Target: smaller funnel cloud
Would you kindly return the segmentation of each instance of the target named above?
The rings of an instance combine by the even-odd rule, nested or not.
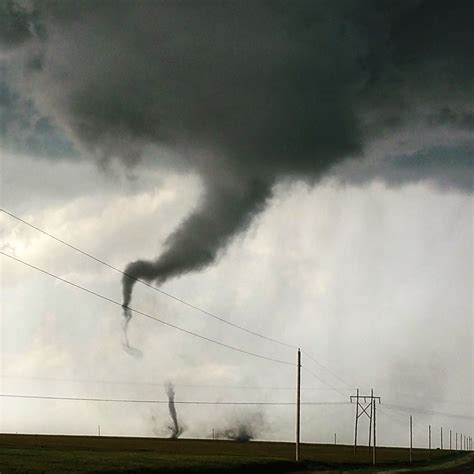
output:
[[[169,425],[168,428],[171,434],[169,438],[176,439],[181,435],[183,431],[183,427],[179,425],[174,399],[175,395],[174,387],[172,383],[168,383],[167,388],[168,404],[170,416],[172,420],[172,425]]]
[[[141,358],[143,354],[140,350],[136,348],[131,346],[129,341],[128,334],[128,328],[129,322],[131,318],[131,310],[124,311],[124,319],[122,324],[123,332],[123,340],[122,345],[124,350],[130,355],[137,358]]]
[[[239,416],[235,419],[229,422],[225,428],[216,431],[216,438],[223,438],[239,442],[247,442],[258,437],[260,437],[265,428],[265,424],[263,415],[260,411],[256,413],[247,413]]]

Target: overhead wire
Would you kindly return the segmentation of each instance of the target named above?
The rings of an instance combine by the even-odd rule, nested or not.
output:
[[[49,377],[0,374],[0,378],[18,380],[35,380],[51,382],[59,382],[81,384],[85,383],[86,384],[119,385],[132,385],[162,387],[165,383],[139,381],[141,380],[133,381],[98,379],[81,379],[65,378]],[[232,385],[218,384],[211,384],[207,385],[203,384],[188,384],[172,383],[176,387],[191,388],[220,389],[245,390],[257,390],[294,391],[296,387],[260,386]],[[301,391],[333,391],[333,389],[328,387],[301,387]]]
[[[406,427],[409,426],[409,418],[405,418],[406,414],[405,417],[402,413],[391,411],[390,413],[390,409],[383,404],[382,406],[378,407],[378,411],[379,409],[383,414],[389,418],[390,418],[402,426]],[[412,419],[412,424],[414,428],[424,433],[426,430],[426,428],[420,425]],[[397,414],[399,417],[403,417],[405,421],[400,420],[402,419],[397,418]]]
[[[49,400],[77,401],[96,402],[134,403],[157,404],[168,404],[170,400],[142,399],[103,398],[91,397],[76,397],[54,396],[31,395],[17,394],[0,394],[0,397],[5,398],[30,399]],[[174,400],[174,404],[189,405],[261,405],[284,406],[292,406],[296,405],[296,402],[274,402],[242,401],[204,401]],[[347,402],[336,402],[330,401],[328,402],[301,402],[301,405],[338,405],[347,404]]]
[[[3,208],[0,208],[0,211],[12,218],[20,222],[77,252],[113,270],[170,298],[221,322],[248,333],[261,338],[290,348],[297,349],[297,346],[275,339],[241,326],[211,312],[201,308],[187,301],[161,289],[153,285],[146,281],[137,278],[131,274],[122,270],[99,258],[62,239]],[[334,377],[349,387],[349,384],[310,354],[303,350],[304,354]],[[317,379],[329,386],[331,386],[318,376]]]
[[[291,362],[273,358],[245,350],[216,340],[165,321],[149,314],[133,308],[129,306],[130,311],[168,326],[188,334],[229,349],[259,358],[287,365],[295,366],[296,364]],[[70,281],[59,276],[2,251],[0,251],[0,254],[24,265],[40,272],[99,298],[121,307],[121,303],[87,288]],[[342,396],[345,397],[344,393],[304,367],[302,368],[315,378],[337,392]]]
[[[213,313],[199,307],[187,301],[157,287],[144,280],[138,278],[129,273],[124,271],[85,251],[46,231],[0,207],[0,211],[14,219],[53,239],[62,244],[99,263],[115,271],[166,296],[174,300],[221,322],[248,333],[271,342],[295,349],[298,347],[284,342],[283,342],[241,326]]]
[[[128,309],[133,312],[142,316],[160,323],[164,325],[201,339],[226,348],[258,358],[286,365],[295,366],[296,364],[291,362],[273,358],[249,351],[221,342],[198,333],[183,328],[136,309],[129,306]],[[115,305],[122,307],[121,303],[108,297],[59,276],[2,251],[0,251],[0,254],[26,266],[36,270],[42,273],[99,298]]]
[[[390,408],[407,412],[415,412],[426,415],[434,415],[450,417],[470,419],[474,419],[474,416],[471,415],[457,414],[445,412],[440,412],[421,408],[415,407],[411,407],[399,405],[383,403],[386,408]]]
[[[346,394],[342,393],[343,392],[339,389],[333,386],[327,382],[322,379],[304,366],[301,366],[303,370],[317,380],[318,380],[325,384],[331,389],[335,391],[340,395],[345,398],[347,398]]]
[[[310,359],[337,379],[349,388],[353,389],[353,384],[350,384],[335,373],[326,366],[319,361],[306,351],[302,349],[302,353],[309,357]]]

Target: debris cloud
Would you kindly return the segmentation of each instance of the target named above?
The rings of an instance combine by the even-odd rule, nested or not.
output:
[[[263,413],[259,412],[252,413],[250,412],[243,412],[245,413],[236,414],[228,421],[224,427],[215,431],[216,438],[222,438],[240,442],[247,442],[257,437],[261,436],[266,426]]]

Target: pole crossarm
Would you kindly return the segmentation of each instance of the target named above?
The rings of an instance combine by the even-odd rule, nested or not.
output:
[[[369,395],[359,395],[358,397],[356,396],[350,396],[350,401],[352,404],[355,400],[359,399],[359,402],[362,398],[364,399],[364,403],[369,403],[370,405],[371,396]],[[377,401],[378,401],[379,405],[381,402],[381,397],[379,396],[373,396],[372,398]],[[369,401],[366,400],[368,399]]]

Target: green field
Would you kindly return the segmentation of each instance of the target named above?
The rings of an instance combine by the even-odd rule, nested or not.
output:
[[[408,459],[408,450],[401,448],[377,448],[378,467],[374,470],[366,447],[361,447],[355,457],[351,446],[305,444],[301,446],[301,463],[294,463],[294,444],[275,442],[256,442],[240,443],[234,441],[210,440],[109,437],[32,435],[18,435],[2,434],[0,438],[0,473],[123,473],[150,474],[155,472],[166,473],[230,472],[237,473],[275,473],[335,471],[371,472],[390,471],[411,467],[407,472],[411,472],[413,468],[437,472],[473,472],[474,456],[465,454],[451,454],[447,451],[432,450],[432,463],[428,463],[428,450],[418,449],[413,451],[414,464],[410,467],[407,463]]]

